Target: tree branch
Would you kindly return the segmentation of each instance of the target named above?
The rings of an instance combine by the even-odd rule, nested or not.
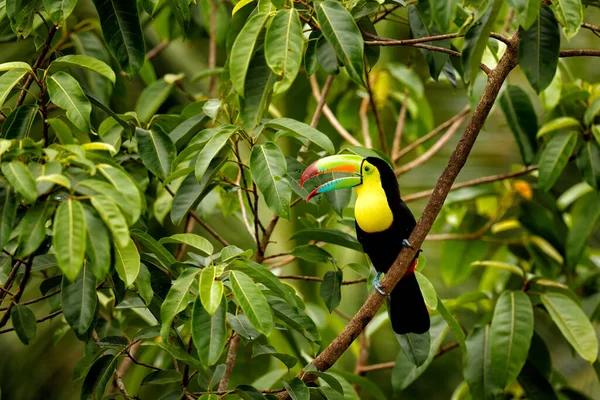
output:
[[[289,275],[281,275],[276,277],[280,278],[279,279],[302,280],[306,281],[323,282],[323,279],[318,277],[309,276]],[[349,285],[362,283],[367,282],[367,278],[361,278],[359,279],[346,281],[342,281],[341,285]]]
[[[332,85],[335,75],[331,74],[327,78],[322,90],[318,97],[318,103],[311,120],[310,126],[314,128],[318,126],[323,110],[326,105],[326,99]]]
[[[224,246],[229,246],[229,243],[224,239],[212,228],[201,219],[200,218],[196,212],[192,210],[190,214],[195,221],[201,226],[218,241]]]
[[[370,365],[362,367],[358,373],[363,375],[369,372],[380,371],[380,370],[391,369],[396,365],[395,361],[390,361],[392,362],[387,362],[383,363]],[[455,342],[440,348],[434,357],[436,358],[455,348],[459,346],[458,342]]]
[[[365,61],[365,78],[366,86],[368,97],[375,121],[378,133],[381,148],[382,152],[387,154],[388,148],[383,127],[380,118],[372,91],[371,87],[369,74],[367,68],[367,64]]]
[[[585,56],[600,57],[600,50],[588,49],[572,49],[570,50],[561,50],[560,53],[560,57],[574,57]]]
[[[12,300],[5,312],[0,319],[0,328],[5,326],[9,319],[11,310],[14,305],[19,303],[20,299],[24,292],[28,281],[31,275],[31,271],[33,262],[34,255],[28,257],[25,267],[25,271],[23,276],[19,284],[19,287],[12,298]]]
[[[367,114],[369,102],[369,98],[364,98],[361,102],[359,113],[360,118],[361,122],[361,128],[364,141],[364,147],[371,149],[373,148],[372,141],[370,136],[369,127],[368,115]]]
[[[420,248],[425,238],[442,208],[445,199],[451,189],[452,185],[468,158],[470,152],[495,102],[503,83],[512,69],[517,65],[517,39],[516,34],[495,69],[491,71],[481,98],[464,131],[463,135],[438,181],[433,193],[429,200],[421,217],[409,238],[415,249]],[[384,296],[374,290],[360,309],[340,334],[332,341],[330,345],[311,362],[320,371],[324,371],[330,368],[349,347],[371,320],[385,300]],[[405,273],[414,257],[416,250],[404,248],[400,253],[381,283],[382,290],[389,293]],[[298,376],[304,380],[315,379],[314,375],[302,371]],[[278,398],[286,399],[290,396],[286,393],[281,393]]]
[[[219,384],[218,391],[227,391],[227,389],[231,375],[233,367],[235,363],[237,355],[237,351],[239,346],[240,339],[238,335],[235,335],[231,341],[226,361],[226,369],[224,374]]]
[[[583,28],[588,29],[595,32],[600,32],[600,26],[597,26],[586,23],[583,23],[582,26]]]
[[[58,310],[46,316],[40,318],[36,320],[36,323],[40,323],[53,318],[61,314],[62,314],[62,310]],[[0,329],[0,334],[11,332],[15,330],[14,326],[13,328],[8,328],[1,330]]]
[[[404,130],[406,119],[407,109],[408,89],[404,89],[404,98],[401,107],[398,119],[396,126],[392,148],[391,159],[394,164],[400,157],[400,151],[401,141]]]

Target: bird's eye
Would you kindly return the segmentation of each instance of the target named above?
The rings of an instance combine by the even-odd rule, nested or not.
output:
[[[370,172],[371,168],[369,166],[365,166],[365,172]]]

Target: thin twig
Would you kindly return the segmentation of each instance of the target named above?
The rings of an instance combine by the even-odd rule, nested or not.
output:
[[[337,132],[341,136],[347,141],[353,145],[357,146],[361,146],[361,143],[357,140],[343,127],[329,107],[325,103],[322,111],[330,123]],[[313,96],[316,100],[321,100],[321,95],[320,90],[315,75],[311,75],[309,79],[311,85]]]
[[[600,32],[600,26],[590,25],[592,24],[587,23],[583,23],[582,26],[583,28],[588,29],[595,32]]]
[[[227,391],[227,389],[233,368],[236,360],[240,339],[239,335],[235,335],[233,339],[231,340],[229,350],[227,355],[225,372],[219,384],[218,391]]]
[[[399,158],[402,135],[403,135],[406,118],[407,112],[408,93],[408,89],[405,89],[404,94],[404,98],[401,107],[398,119],[395,130],[391,156],[392,162],[395,163]]]
[[[19,305],[28,305],[36,303],[52,297],[60,293],[62,291],[59,289],[52,292],[38,298],[19,303]],[[3,307],[5,308],[0,308],[0,311],[4,311],[8,309],[7,307]],[[13,296],[15,295],[10,294]]]
[[[243,193],[242,189],[237,191],[238,199],[240,206],[242,217],[243,222],[245,227],[253,241],[256,241],[255,233],[253,231],[248,220],[247,210],[244,202]],[[238,172],[238,175],[236,183],[241,189],[242,169],[240,168]]]
[[[161,369],[157,367],[147,364],[143,362],[138,361],[129,351],[125,351],[124,353],[134,364],[150,369],[157,371],[160,371]]]
[[[371,372],[389,369],[393,368],[396,364],[394,360],[390,362],[380,363],[362,367],[360,370],[360,374],[365,374]],[[455,348],[459,346],[458,342],[455,342],[440,348],[434,357],[436,358]]]
[[[299,280],[319,282],[323,282],[323,279],[318,277],[309,276],[291,275],[281,275],[277,277],[280,279]],[[362,283],[367,282],[367,278],[361,278],[354,280],[342,281],[341,285],[350,285]]]
[[[570,50],[561,50],[560,53],[560,57],[574,57],[585,56],[600,57],[600,50],[590,49],[572,49]]]
[[[359,114],[361,122],[361,128],[363,136],[364,142],[364,147],[371,149],[373,148],[369,130],[369,124],[367,112],[369,103],[369,98],[364,98],[361,103],[359,111]]]
[[[458,130],[462,123],[466,115],[465,115],[458,119],[450,126],[445,134],[430,148],[424,153],[420,156],[410,162],[399,167],[394,170],[397,177],[421,165],[433,157],[437,152],[441,150],[444,146]]]
[[[40,318],[36,320],[36,323],[40,323],[53,318],[61,314],[62,312],[62,310],[58,310],[46,316]],[[0,329],[0,334],[2,334],[14,331],[15,330],[14,326],[13,328],[8,328],[1,330]]]
[[[28,257],[28,259],[25,266],[25,270],[23,276],[20,281],[18,289],[12,297],[12,300],[7,309],[0,319],[0,328],[6,325],[10,317],[10,313],[13,306],[19,303],[20,299],[24,292],[29,279],[31,275],[31,271],[33,262],[34,255]]]
[[[170,42],[166,39],[162,41],[157,45],[146,53],[146,57],[145,55],[146,60],[150,60],[158,55],[167,48]]]
[[[326,105],[326,99],[332,85],[335,75],[331,74],[328,77],[318,98],[318,103],[311,120],[310,126],[314,128],[318,126],[322,113],[323,109]]]
[[[388,150],[387,142],[385,137],[385,133],[382,125],[377,107],[374,96],[372,92],[369,74],[367,67],[367,63],[365,61],[365,78],[366,86],[368,97],[370,103],[377,129],[380,143],[381,149],[386,154]]]
[[[195,221],[201,226],[218,241],[224,246],[229,246],[229,243],[224,239],[212,228],[201,219],[200,218],[196,212],[192,210],[190,214]]]

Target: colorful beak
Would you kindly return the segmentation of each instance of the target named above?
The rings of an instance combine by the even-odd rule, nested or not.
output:
[[[324,183],[311,192],[306,199],[307,202],[313,197],[318,194],[341,189],[352,188],[362,183],[362,178],[360,174],[362,165],[364,158],[356,155],[336,155],[334,156],[326,157],[313,163],[307,167],[301,177],[300,181],[301,187],[308,180],[316,176],[327,173],[336,172],[342,172],[357,175],[355,176],[340,178]]]

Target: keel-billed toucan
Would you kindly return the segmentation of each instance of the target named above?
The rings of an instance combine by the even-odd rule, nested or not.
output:
[[[364,157],[353,155],[336,155],[321,159],[308,166],[301,177],[301,186],[306,181],[318,175],[330,172],[341,172],[352,174],[352,176],[336,179],[323,184],[310,193],[306,201],[318,194],[339,189],[355,187],[357,194],[355,209],[355,221],[357,238],[376,269],[377,275],[373,283],[378,291],[385,295],[379,285],[380,274],[387,272],[404,246],[410,247],[408,239],[416,223],[414,216],[401,198],[398,184],[393,170],[384,160],[374,157]],[[429,315],[414,272],[417,262],[418,253],[408,271],[391,292],[389,310],[393,330],[398,334],[413,333],[423,333],[429,330],[430,324]]]

